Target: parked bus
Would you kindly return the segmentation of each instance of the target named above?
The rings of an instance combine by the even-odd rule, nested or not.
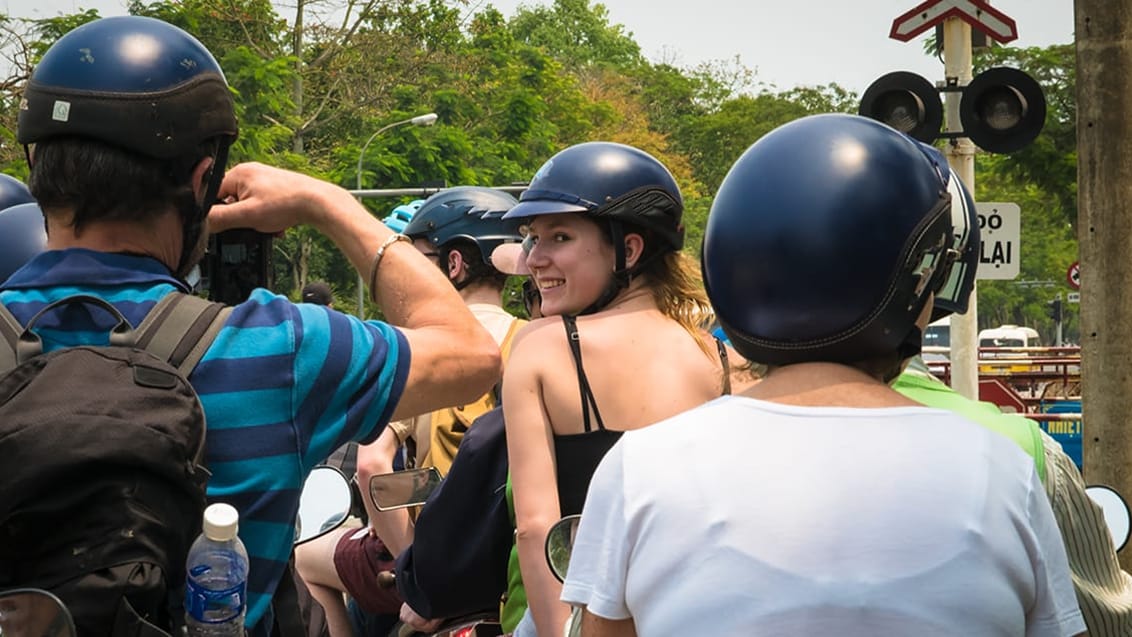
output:
[[[999,327],[981,330],[978,335],[979,348],[990,347],[1000,348],[1005,347],[1040,347],[1041,345],[1039,333],[1033,328],[1010,325],[1004,325]]]
[[[935,348],[950,348],[950,317],[944,317],[929,324],[924,332],[923,339],[923,346]]]

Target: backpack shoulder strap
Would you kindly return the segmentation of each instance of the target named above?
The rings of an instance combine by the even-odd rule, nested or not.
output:
[[[175,292],[167,295],[158,302],[137,328],[138,336],[136,346],[168,362],[186,377],[195,367],[216,337],[233,309],[220,303],[210,301],[191,295]]]
[[[0,303],[0,373],[5,373],[15,368],[17,361],[16,345],[23,328],[18,321],[2,303]]]

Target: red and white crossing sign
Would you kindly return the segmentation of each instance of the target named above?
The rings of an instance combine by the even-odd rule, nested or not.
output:
[[[988,5],[986,0],[927,0],[894,20],[890,33],[891,38],[906,42],[950,17],[957,17],[969,23],[972,27],[981,31],[1000,43],[1005,43],[1017,39],[1017,27],[1013,19]]]
[[[978,383],[979,400],[993,403],[1001,408],[999,409],[1006,413],[1017,413],[1022,414],[1026,413],[1026,404],[1018,393],[998,379],[981,379]]]

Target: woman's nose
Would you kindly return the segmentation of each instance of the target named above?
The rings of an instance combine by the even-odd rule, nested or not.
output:
[[[546,258],[545,249],[542,248],[540,244],[536,243],[529,250],[525,252],[525,258],[528,269],[534,268],[539,264],[546,264]]]

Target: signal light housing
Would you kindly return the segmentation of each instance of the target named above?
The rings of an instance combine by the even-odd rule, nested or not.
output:
[[[883,76],[871,84],[862,96],[858,114],[883,122],[923,142],[930,143],[938,136],[943,120],[943,111],[937,89],[926,79],[914,73],[903,71],[896,71]]]
[[[997,67],[979,74],[967,86],[937,88],[922,76],[903,71],[889,73],[879,78],[868,87],[862,97],[858,113],[885,123],[922,142],[929,143],[938,138],[968,137],[977,146],[991,153],[1012,153],[1030,144],[1043,129],[1046,112],[1046,102],[1040,85],[1026,73],[1009,67]],[[941,132],[944,111],[938,94],[942,91],[962,91],[959,112],[962,130],[958,132]]]

